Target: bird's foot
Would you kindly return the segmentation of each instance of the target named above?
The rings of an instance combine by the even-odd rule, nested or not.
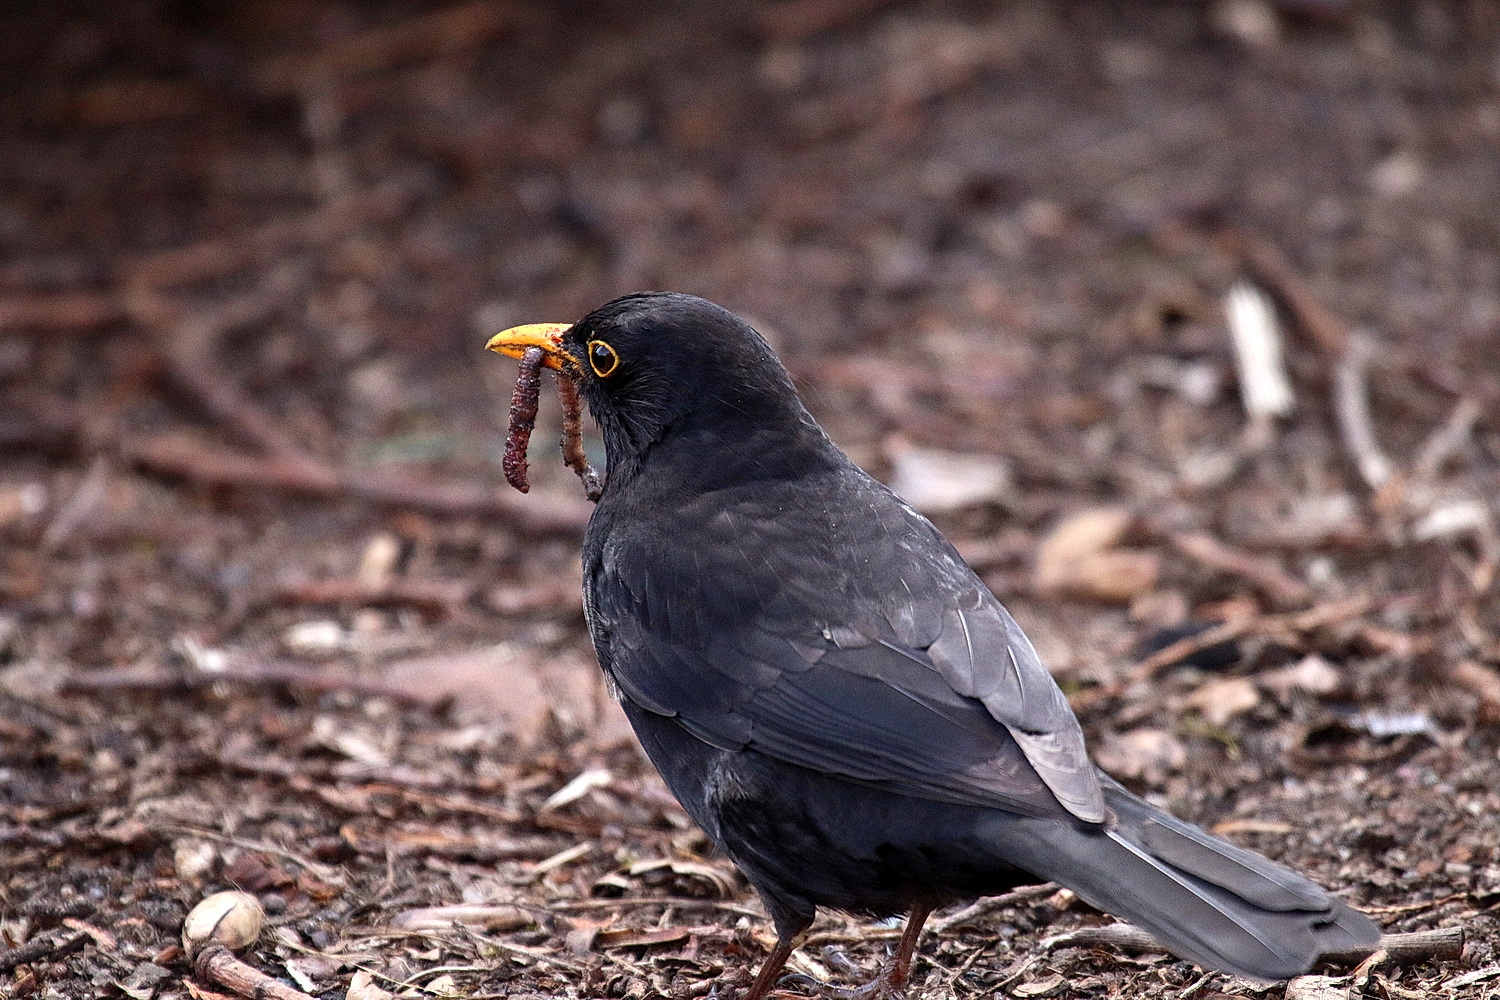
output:
[[[902,1000],[906,995],[907,976],[888,963],[873,980],[861,986],[852,988],[824,986],[823,995],[831,1000]]]

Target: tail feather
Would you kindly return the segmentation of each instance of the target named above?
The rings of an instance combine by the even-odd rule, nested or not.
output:
[[[1025,868],[1068,887],[1091,904],[1147,930],[1172,952],[1206,967],[1263,980],[1286,979],[1307,972],[1321,954],[1376,946],[1380,931],[1374,923],[1300,875],[1161,812],[1111,781],[1105,783],[1105,800],[1119,819],[1108,831],[1076,825],[1060,836],[1058,826],[1025,821],[1005,827],[1007,855]]]
[[[1117,818],[1117,828],[1159,860],[1216,884],[1265,909],[1277,911],[1317,910],[1327,908],[1329,896],[1320,886],[1260,855],[1237,846],[1159,810],[1116,785],[1106,788],[1106,799]]]

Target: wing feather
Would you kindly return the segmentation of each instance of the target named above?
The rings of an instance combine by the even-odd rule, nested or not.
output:
[[[685,552],[656,521],[639,518],[614,528],[588,572],[590,623],[602,662],[623,695],[652,713],[674,717],[691,733],[720,749],[754,748],[785,761],[937,800],[1002,807],[1033,815],[1057,815],[1063,809],[1084,821],[1102,822],[1107,812],[1077,721],[1022,630],[929,522],[872,480],[845,477],[833,485],[860,494],[818,511],[775,501],[764,488],[754,497],[701,497],[697,508],[672,512],[677,524],[695,520],[694,546]],[[830,517],[829,510],[861,510],[865,523]]]

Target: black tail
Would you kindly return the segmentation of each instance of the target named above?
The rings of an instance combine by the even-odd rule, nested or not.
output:
[[[1147,930],[1173,953],[1207,967],[1255,979],[1287,979],[1307,971],[1321,954],[1375,947],[1381,932],[1372,921],[1305,878],[1258,855],[1213,836],[1150,805],[1107,778],[1104,798],[1118,820],[1109,830],[1076,826],[1061,836],[1055,821],[1008,823],[1003,831],[1007,856],[1030,871],[1068,887],[1091,904]]]

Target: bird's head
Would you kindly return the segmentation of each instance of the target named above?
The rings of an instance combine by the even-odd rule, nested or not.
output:
[[[786,445],[810,432],[820,441],[826,440],[799,400],[788,374],[760,333],[732,313],[704,299],[680,293],[642,292],[615,299],[573,324],[532,324],[503,331],[489,340],[487,349],[519,357],[529,348],[541,347],[546,355],[544,363],[574,381],[604,436],[611,479],[631,470],[664,441],[694,442],[707,463],[721,447],[765,432],[786,436]]]

